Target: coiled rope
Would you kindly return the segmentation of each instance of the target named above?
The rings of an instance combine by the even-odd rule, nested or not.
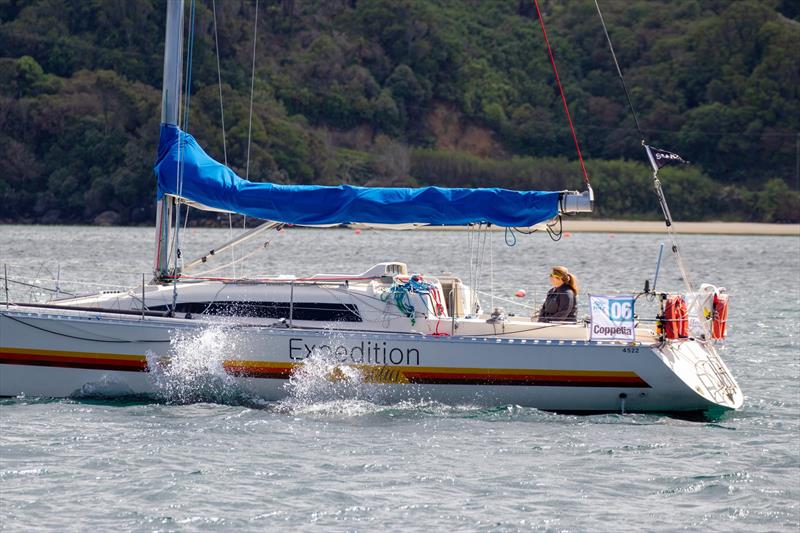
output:
[[[388,290],[381,295],[381,301],[387,302],[391,299],[403,315],[410,319],[412,326],[416,324],[416,309],[411,301],[410,294],[430,295],[434,292],[435,288],[433,284],[422,280],[420,276],[413,276],[406,282],[402,283],[398,282],[394,282]],[[442,313],[436,308],[437,316]],[[442,308],[440,302],[438,307]]]

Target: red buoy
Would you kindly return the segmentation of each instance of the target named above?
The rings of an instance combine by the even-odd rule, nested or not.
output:
[[[523,289],[518,289],[520,290],[516,291],[515,296],[519,298],[522,298],[526,296],[526,291]]]

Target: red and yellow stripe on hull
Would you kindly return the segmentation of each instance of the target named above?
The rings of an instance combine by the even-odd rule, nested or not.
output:
[[[107,354],[25,349],[7,348],[0,348],[0,364],[25,365],[104,370],[142,372],[147,370],[147,361],[144,356],[134,355]]]
[[[352,365],[362,370],[365,381],[376,383],[459,385],[542,386],[581,387],[609,387],[650,388],[649,384],[633,371],[522,369],[383,366],[367,365]],[[0,364],[44,366],[51,367],[140,372],[149,370],[145,356],[6,348],[1,348],[0,353]],[[296,367],[303,364],[275,362],[228,360],[222,365],[229,374],[240,377],[274,379],[288,379]],[[329,379],[340,379],[342,375],[333,370]],[[160,358],[159,364],[168,364],[169,358]]]
[[[616,371],[528,369],[471,369],[449,368],[415,368],[403,371],[410,383],[474,385],[540,386],[597,387],[625,387],[648,388],[651,386],[633,371]]]

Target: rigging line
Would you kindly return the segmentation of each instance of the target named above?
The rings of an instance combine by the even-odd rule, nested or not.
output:
[[[39,279],[41,274],[42,269],[46,269],[45,268],[43,264],[39,266],[39,269],[36,274],[34,278],[35,279]],[[33,295],[33,288],[31,288],[28,294],[28,299],[31,300]]]
[[[246,167],[246,179],[249,179],[250,155],[251,151],[252,131],[253,108],[254,92],[255,67],[256,57],[256,49],[258,29],[258,14],[259,0],[256,0],[255,5],[254,30],[253,45],[251,76],[251,86],[250,103],[247,150]],[[243,215],[243,230],[246,230],[247,214]],[[241,270],[244,277],[245,265],[242,261]]]
[[[177,250],[175,261],[175,266],[176,270],[183,268],[183,262],[178,233],[180,223],[179,218],[180,214],[179,210],[176,214],[175,224],[176,226],[176,243],[175,250]],[[190,207],[188,204],[185,209],[184,221],[183,226],[183,232],[185,233],[188,226],[188,222]],[[181,178],[180,188],[182,189],[182,176]],[[178,266],[180,261],[180,267]]]
[[[472,240],[471,236],[472,230],[471,225],[467,225],[466,233],[467,237],[468,263],[468,270],[467,283],[470,288],[472,285]]]
[[[247,148],[246,169],[246,174],[245,179],[249,179],[250,156],[251,148],[252,130],[253,108],[254,83],[255,75],[256,48],[257,38],[258,8],[259,0],[256,0],[255,5],[254,31],[251,76],[251,85],[250,104]]]
[[[469,254],[469,263],[468,267],[469,283],[470,291],[474,286],[474,261],[473,257],[474,253],[474,226],[471,225],[468,230],[469,248],[468,252]]]
[[[184,132],[188,132],[189,128],[190,106],[190,101],[192,77],[193,48],[195,29],[195,9],[196,5],[195,0],[192,0],[190,6],[190,16],[187,40],[187,55],[185,73],[185,97],[183,122],[181,126]]]
[[[567,102],[557,69],[554,57],[546,31],[538,0],[534,0],[534,3],[544,38],[551,63],[564,108],[570,128],[583,174],[585,183],[589,185],[589,178],[584,161]]]
[[[512,300],[512,299],[499,296],[495,296],[495,299],[509,303],[526,309],[535,310],[539,307],[533,306],[521,303],[522,302]],[[479,290],[479,294],[488,296],[490,295],[486,293]],[[535,300],[534,296],[530,298]]]
[[[476,250],[478,245],[479,225],[477,223],[471,227],[470,234],[471,238],[470,249],[470,289],[474,291],[477,284],[476,276],[477,266],[477,256],[478,254]]]
[[[475,299],[478,300],[477,292],[481,284],[481,275],[483,272],[483,263],[486,241],[486,235],[483,230],[483,223],[481,222],[478,226],[478,231],[475,236],[476,237],[475,248],[475,292],[476,290]],[[484,237],[483,242],[481,242],[481,237]]]
[[[551,224],[546,225],[547,232],[551,239],[555,242],[560,241],[563,235],[563,221],[561,216],[559,215],[556,220]],[[558,230],[555,230],[556,225],[558,225]]]
[[[105,283],[95,283],[76,280],[62,279],[60,281],[62,285],[82,285],[96,287],[103,287],[105,288],[112,287],[120,289],[129,289],[130,285],[117,285]],[[27,277],[17,278],[19,279],[36,282],[39,278]],[[40,285],[34,285],[38,288],[46,290],[56,290],[54,289],[48,289]],[[23,283],[18,281],[8,278],[9,283]],[[56,281],[47,279],[46,281]]]
[[[516,235],[514,235],[514,228],[506,227],[504,230],[504,238],[506,246],[512,247],[516,245],[517,241]]]
[[[475,293],[475,300],[478,301],[477,294],[480,287],[480,280],[485,260],[487,235],[490,231],[487,223],[486,229],[482,229],[482,222],[479,231],[483,232],[483,242],[480,241],[481,233],[478,234],[478,240],[476,262],[477,267],[476,269],[475,282],[476,284],[474,289]]]
[[[187,205],[186,209],[186,213],[184,218],[183,231],[185,232],[187,228],[188,224],[189,212],[189,206]]]
[[[187,39],[188,41],[188,51],[186,64],[184,117],[183,115],[182,131],[188,132],[189,119],[190,115],[190,100],[192,77],[193,47],[195,28],[195,15],[196,1],[192,0],[190,8],[190,19]],[[174,273],[178,274],[178,261],[181,257],[180,242],[180,222],[181,202],[176,201],[174,246]],[[180,133],[178,146],[179,156],[178,176],[177,185],[177,196],[182,198],[183,182],[185,167],[184,154],[182,148],[184,141]],[[177,303],[177,282],[179,276],[175,275],[173,279],[173,290],[172,305],[173,313]],[[188,216],[188,206],[187,208],[187,218]]]
[[[219,115],[222,122],[222,155],[225,159],[225,166],[228,167],[228,144],[225,135],[225,110],[222,104],[222,71],[219,65],[219,38],[217,34],[217,0],[211,0],[211,7],[214,17],[214,44],[217,54],[217,84],[219,87]],[[228,212],[228,241],[233,240],[233,216]],[[236,251],[231,247],[231,262],[233,265],[233,277],[236,278]]]
[[[693,285],[685,266],[678,246],[677,237],[675,233],[671,214],[658,177],[658,169],[655,168],[653,174],[654,187],[665,219],[667,233],[671,241],[673,253],[683,281],[688,294],[694,294]],[[599,4],[598,0],[594,0],[595,4],[611,54],[626,96],[627,101],[637,128],[642,140],[642,145],[645,145],[645,136],[642,130],[618,61]],[[704,320],[699,320],[707,338],[708,336],[707,326]],[[695,298],[694,302],[695,308],[698,302]],[[547,231],[550,232],[549,226]]]
[[[481,252],[481,257],[480,268],[482,273],[486,260],[486,255],[487,242],[491,234],[491,224],[487,222],[483,235],[483,242]]]
[[[474,271],[474,257],[475,235],[475,225],[470,225],[468,230],[469,246],[469,287],[471,292],[474,291],[475,286]],[[472,311],[470,308],[470,315]],[[471,295],[474,297],[474,293]]]
[[[491,307],[494,311],[495,288],[494,290],[494,274],[493,251],[493,242],[492,235],[490,227],[489,238],[489,245],[490,267],[490,281],[491,303]]]
[[[240,263],[241,261],[241,269],[240,269],[243,275],[243,277],[246,277],[246,265],[244,261],[245,258],[241,258]],[[243,215],[243,227],[242,225],[243,232],[246,231],[247,215],[245,215],[247,214]]]
[[[11,279],[5,280],[10,283],[38,289],[50,292],[60,292],[69,296],[76,296],[76,293],[70,293],[61,289],[53,289],[36,284],[32,284],[24,282]]]
[[[482,223],[479,223],[475,228],[473,236],[474,241],[473,246],[474,259],[472,279],[473,283],[473,291],[477,291],[479,287],[480,281],[480,240],[482,228]],[[475,298],[477,301],[477,294],[475,294]]]
[[[661,183],[658,177],[658,171],[654,169],[653,176],[654,185],[664,217],[666,225],[666,230],[672,244],[671,249],[681,275],[682,280],[687,291],[687,295],[695,294],[692,281],[686,268],[678,244],[677,235],[674,230],[674,226],[671,214],[665,196],[661,187]],[[700,324],[703,329],[706,338],[710,338],[708,326],[702,316],[698,316]],[[692,306],[696,315],[700,315],[698,307],[700,304],[699,299],[694,298]]]
[[[255,64],[256,60],[256,50],[258,29],[258,13],[259,1],[256,0],[255,5],[254,27],[253,46],[251,73],[251,86],[249,112],[247,149],[246,162],[246,175],[245,179],[249,179],[250,156],[251,152],[252,132],[253,107],[254,95]],[[246,230],[247,215],[245,213],[242,220],[242,230]],[[245,269],[244,258],[240,258],[241,266],[240,270],[242,271],[244,276]],[[234,278],[236,278],[236,267],[234,264],[233,271]],[[232,254],[235,262],[235,256],[232,249]]]
[[[480,250],[480,260],[478,270],[476,273],[477,282],[476,292],[482,285],[482,276],[483,276],[486,257],[486,248],[488,235],[490,234],[490,225],[487,223],[485,228],[483,230],[483,238]]]
[[[233,272],[233,277],[236,278],[236,264],[237,264],[235,252],[235,247],[231,247],[231,257],[232,259],[231,263]],[[233,241],[233,233],[232,214],[230,213],[228,214],[229,228],[229,241]]]
[[[523,235],[533,235],[533,234],[538,232],[539,230],[534,227],[530,228],[524,227],[514,227],[509,229],[513,230],[512,231],[512,233],[515,231]],[[514,241],[515,243],[516,241],[516,236]]]
[[[60,267],[60,262],[57,267],[57,275],[55,283],[56,292],[55,296],[57,297],[60,296],[60,276],[61,272]]]
[[[644,141],[645,137],[641,127],[626,84],[610,38],[598,1],[599,0],[595,0],[595,4],[611,54],[623,88],[638,131],[643,141]]]
[[[223,154],[224,158],[224,163],[227,168],[228,165],[225,124],[224,115],[223,100],[222,89],[219,46],[218,39],[218,29],[216,15],[216,9],[215,0],[212,0],[212,6],[213,20],[215,44],[219,94],[220,108],[222,128]]]
[[[256,248],[257,249],[252,250],[241,257],[237,261],[235,258],[234,261],[197,273],[192,274],[195,277],[201,277],[207,274],[216,272],[224,269],[228,267],[232,267],[235,271],[236,263],[243,261],[267,248],[267,247],[271,242],[271,240]],[[236,279],[235,274],[233,279]]]
[[[130,271],[117,270],[109,271],[109,269],[103,268],[85,268],[81,267],[81,272],[98,272],[104,274],[111,272],[118,274],[140,275],[141,273]],[[32,267],[29,265],[20,265],[9,263],[5,264],[10,268],[15,268],[28,269]],[[49,276],[54,278],[55,276],[51,270],[47,267],[43,265],[44,270]]]
[[[671,226],[667,230],[672,242],[672,249],[686,289],[688,294],[695,294],[693,284],[683,261],[682,255],[678,246],[677,236]],[[691,312],[693,307],[694,314],[698,315],[700,324],[704,331],[706,338],[710,338],[708,327],[700,312],[701,301],[697,298],[694,298],[689,310]]]

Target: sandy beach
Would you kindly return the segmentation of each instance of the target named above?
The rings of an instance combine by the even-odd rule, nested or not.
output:
[[[737,222],[683,222],[675,221],[674,225],[675,231],[680,234],[737,235],[763,235],[800,237],[800,224],[780,224]],[[573,233],[663,233],[665,229],[664,221],[592,220],[569,217],[563,217],[563,231]],[[469,229],[465,226],[461,227],[420,226],[414,229],[426,231],[464,231]],[[367,225],[355,224],[350,227],[376,228],[376,225]],[[494,227],[493,231],[504,231],[504,228]],[[545,225],[535,227],[541,231],[545,230]]]
[[[674,226],[676,233],[689,234],[752,235],[800,236],[800,224],[779,224],[732,222],[685,222],[675,221]],[[564,217],[563,222],[564,231],[575,232],[616,233],[659,233],[665,231],[665,224],[661,221],[629,221],[607,220],[583,220]]]
[[[682,222],[676,221],[674,225],[676,232],[682,234],[737,235],[763,235],[800,237],[800,224],[781,224],[734,222]],[[661,233],[665,231],[665,226],[663,221],[593,220],[563,217],[563,231],[575,233],[581,232],[588,233]],[[420,226],[412,228],[419,231],[467,231],[467,226]],[[387,226],[372,224],[351,224],[347,226],[356,229],[401,229],[396,226]],[[190,222],[189,227],[227,227],[227,222],[223,224],[212,221],[208,223],[194,224]],[[0,225],[14,225],[19,223],[8,221],[0,221]],[[504,231],[504,228],[494,227],[493,231]],[[96,226],[108,226],[112,224],[92,224]],[[536,228],[542,231],[546,228],[543,225]],[[29,224],[19,224],[24,226]]]

